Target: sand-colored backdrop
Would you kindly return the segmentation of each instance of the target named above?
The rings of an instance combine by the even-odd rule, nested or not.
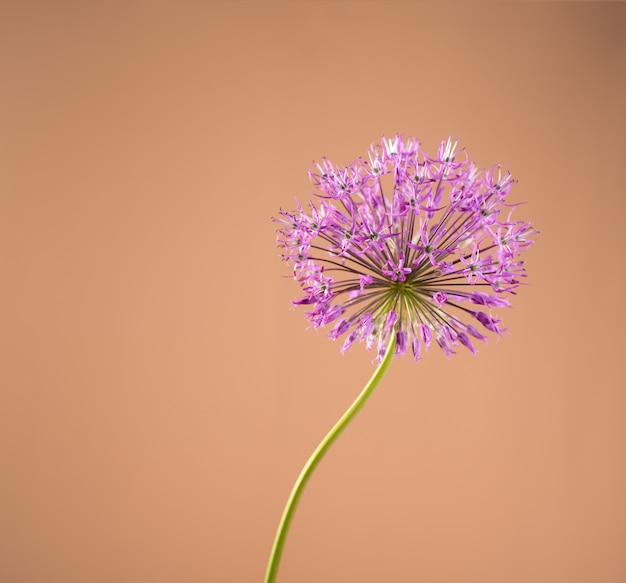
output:
[[[626,579],[626,392],[624,260],[626,5],[618,3],[445,4],[383,1],[205,2],[174,1],[54,2],[23,0],[0,5],[0,580],[7,583],[260,583],[274,532],[290,487],[308,455],[371,375],[373,355],[358,346],[345,356],[323,335],[307,329],[302,311],[289,308],[298,291],[276,249],[270,216],[311,193],[306,170],[324,155],[341,164],[364,154],[371,142],[398,131],[417,136],[431,153],[451,134],[481,167],[500,162],[518,178],[510,199],[529,203],[518,214],[533,221],[542,235],[526,256],[530,281],[504,315],[510,334],[482,348],[479,355],[460,354],[449,360],[435,349],[417,366],[409,357],[395,362],[379,391],[320,467],[300,505],[282,563],[279,583],[623,583]]]

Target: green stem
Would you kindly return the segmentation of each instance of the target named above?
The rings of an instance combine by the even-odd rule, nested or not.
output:
[[[266,573],[265,583],[275,583],[281,558],[289,529],[299,500],[309,479],[320,462],[335,441],[360,410],[378,385],[387,370],[395,352],[395,333],[391,333],[391,338],[384,357],[367,384],[352,404],[317,447],[303,468],[292,490],[284,510],[275,538]]]

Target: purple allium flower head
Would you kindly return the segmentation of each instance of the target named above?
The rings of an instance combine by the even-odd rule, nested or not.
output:
[[[500,335],[504,331],[491,309],[511,306],[505,295],[514,294],[525,274],[519,254],[532,244],[535,231],[529,223],[512,219],[514,206],[505,201],[514,180],[498,166],[481,172],[450,138],[442,143],[435,158],[422,154],[418,140],[397,135],[372,146],[366,156],[344,167],[335,166],[325,158],[308,172],[313,185],[319,189],[317,202],[310,201],[306,209],[298,201],[296,212],[279,211],[278,243],[305,295],[293,302],[313,308],[305,314],[315,328],[334,323],[329,334],[333,341],[347,333],[341,351],[347,350],[356,340],[365,341],[368,348],[376,346],[379,360],[383,358],[391,333],[396,336],[396,354],[404,355],[409,345],[416,360],[433,339],[448,356],[460,345],[475,353],[470,337],[484,341],[488,339],[473,324],[477,323],[486,330]]]

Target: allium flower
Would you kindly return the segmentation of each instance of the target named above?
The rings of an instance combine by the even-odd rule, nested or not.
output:
[[[507,296],[514,293],[524,275],[523,263],[518,257],[536,233],[529,223],[512,219],[514,206],[505,201],[514,180],[498,166],[480,172],[451,139],[442,142],[435,159],[421,153],[417,139],[396,136],[370,148],[367,157],[344,167],[336,167],[325,158],[310,171],[311,182],[319,189],[318,202],[309,202],[306,209],[298,202],[295,212],[280,211],[278,244],[283,250],[283,259],[293,264],[293,275],[304,293],[294,304],[308,306],[306,315],[314,327],[330,326],[331,339],[343,338],[341,350],[345,351],[358,340],[377,348],[378,367],[359,395],[316,448],[297,479],[281,517],[268,562],[265,583],[275,583],[289,528],[304,488],[323,456],[360,410],[380,382],[395,355],[405,355],[410,348],[416,360],[434,340],[448,356],[460,345],[475,353],[472,339],[487,340],[480,329],[500,335],[504,329],[492,310],[510,306]]]
[[[395,334],[395,354],[404,355],[410,348],[416,360],[433,341],[449,356],[461,345],[475,353],[472,339],[487,340],[481,329],[500,335],[505,329],[491,309],[510,306],[506,296],[514,293],[524,275],[524,266],[517,256],[531,244],[535,230],[526,222],[512,219],[514,206],[505,201],[514,180],[498,166],[481,172],[452,139],[442,142],[435,158],[421,152],[418,140],[397,135],[372,146],[366,156],[342,168],[324,158],[308,173],[320,199],[291,212],[280,210],[278,244],[283,249],[283,258],[293,265],[293,275],[304,293],[294,304],[308,306],[307,317],[314,327],[332,326],[328,335],[334,340],[342,337],[342,353],[358,340],[377,349],[377,360],[382,361],[391,336]]]

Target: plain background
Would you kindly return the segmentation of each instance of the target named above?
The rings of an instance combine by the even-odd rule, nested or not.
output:
[[[223,2],[25,2],[3,1],[0,14],[0,581],[11,583],[261,582],[274,533],[291,485],[311,451],[361,388],[373,370],[372,355],[359,345],[341,357],[338,344],[307,328],[302,312],[289,307],[298,291],[275,247],[272,214],[310,196],[307,168],[323,155],[340,164],[364,155],[371,142],[399,131],[419,137],[429,153],[452,134],[482,168],[499,162],[519,180],[509,198],[528,203],[516,211],[542,231],[536,245],[525,255],[530,282],[502,315],[511,334],[482,348],[479,355],[460,354],[450,359],[433,349],[421,363],[398,358],[375,396],[320,466],[303,497],[285,550],[279,582],[622,583],[626,580],[626,429],[624,226],[626,6],[614,3],[450,4],[363,1]]]

